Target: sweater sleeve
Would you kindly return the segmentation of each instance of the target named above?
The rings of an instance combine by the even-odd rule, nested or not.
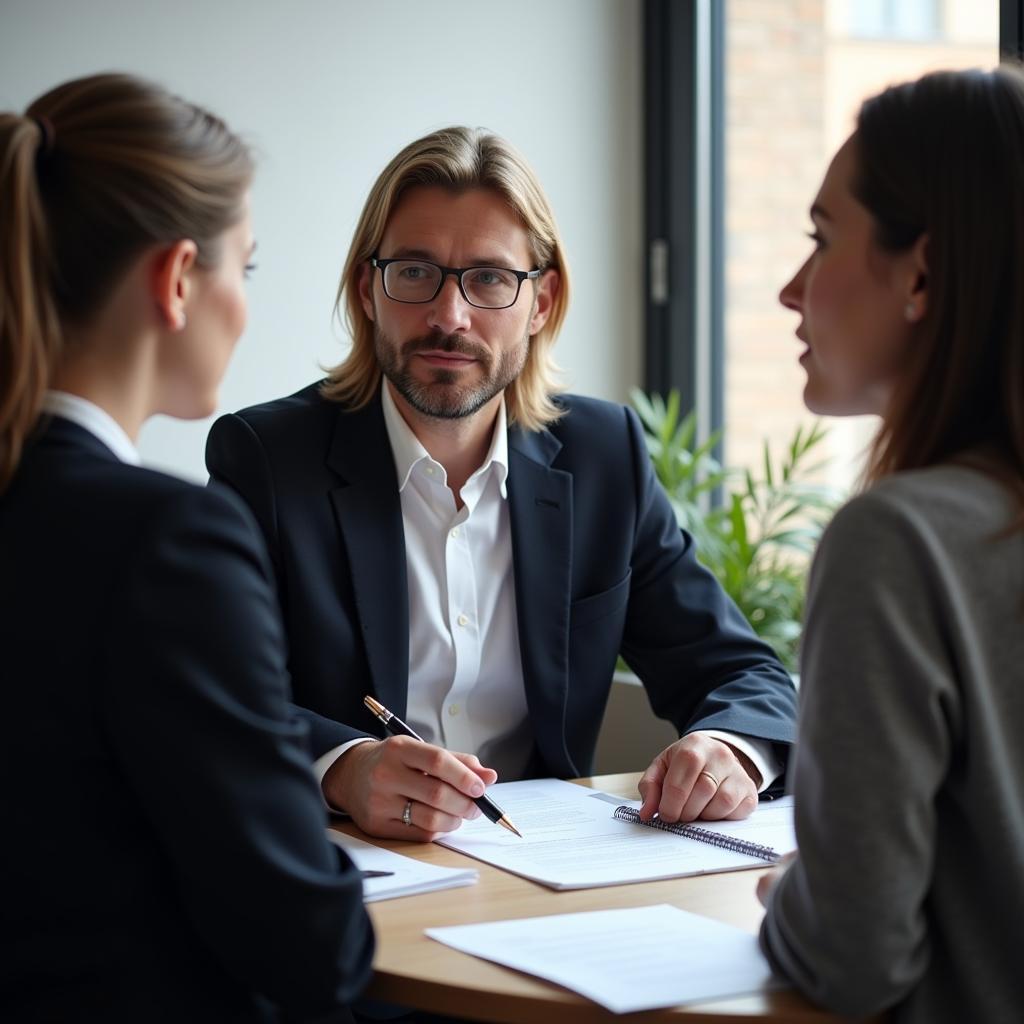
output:
[[[875,490],[856,499],[839,512],[822,539],[811,574],[801,667],[802,684],[798,744],[792,768],[799,855],[773,891],[761,933],[762,946],[773,966],[813,1000],[846,1016],[872,1015],[898,1002],[920,980],[929,960],[926,904],[935,862],[936,798],[948,770],[959,711],[955,666],[944,633],[951,567],[921,518],[891,494]]]

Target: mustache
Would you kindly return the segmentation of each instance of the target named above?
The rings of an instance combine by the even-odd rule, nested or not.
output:
[[[469,342],[462,336],[457,334],[447,335],[442,332],[434,331],[429,334],[410,339],[402,344],[402,355],[407,357],[422,351],[442,351],[466,356],[485,363],[489,362],[489,354],[486,349]]]

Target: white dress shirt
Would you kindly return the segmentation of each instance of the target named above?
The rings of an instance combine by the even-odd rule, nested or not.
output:
[[[103,443],[122,462],[139,466],[141,460],[137,449],[122,427],[105,411],[93,403],[79,396],[60,391],[50,390],[44,393],[41,407],[44,413],[65,419],[81,427]]]
[[[386,382],[382,385],[382,410],[397,472],[405,538],[409,612],[409,682],[406,721],[424,740],[455,751],[474,753],[503,780],[522,778],[533,748],[520,656],[506,482],[508,474],[507,425],[504,401],[500,404],[489,452],[459,493],[464,506],[458,510],[443,466],[431,457],[400,414]],[[769,742],[716,730],[704,730],[748,754],[762,775],[762,790],[779,775]],[[320,781],[337,758],[361,739],[334,747],[315,762],[314,769]]]
[[[405,537],[409,609],[409,679],[407,721],[425,740],[452,750],[475,753],[504,779],[522,777],[533,749],[519,647],[506,482],[508,471],[507,430],[504,401],[500,402],[490,448],[483,462],[461,488],[462,509],[458,509],[443,466],[431,457],[400,414],[388,386],[382,388],[383,412],[397,471]]]

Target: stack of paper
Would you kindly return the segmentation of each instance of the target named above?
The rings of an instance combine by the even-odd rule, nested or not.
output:
[[[474,868],[453,869],[425,863],[376,846],[332,829],[327,829],[328,839],[346,852],[359,870],[389,872],[386,876],[364,878],[364,902],[370,902],[474,884],[478,879],[478,873]]]
[[[570,988],[617,1014],[715,999],[779,987],[759,950],[755,937],[730,926],[666,905],[652,906],[428,929],[426,935],[458,950],[522,971]]]

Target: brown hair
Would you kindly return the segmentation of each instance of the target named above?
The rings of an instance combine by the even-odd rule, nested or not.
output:
[[[148,246],[191,238],[198,246],[197,265],[216,266],[218,237],[242,216],[244,195],[254,170],[248,149],[218,118],[148,82],[127,75],[101,74],[64,83],[33,102],[23,115],[0,112],[0,492],[6,487],[16,469],[27,437],[38,419],[42,397],[65,346],[63,325],[86,324],[102,305],[131,261]]]
[[[452,127],[428,135],[409,144],[389,162],[370,191],[349,250],[338,289],[335,311],[345,308],[345,321],[352,339],[352,348],[346,359],[331,370],[323,389],[325,396],[357,408],[367,404],[376,392],[382,375],[374,350],[374,326],[361,305],[358,287],[362,267],[375,255],[391,214],[404,192],[415,186],[438,186],[458,192],[477,187],[492,190],[504,199],[525,225],[535,267],[557,269],[561,281],[547,323],[531,340],[524,370],[505,392],[509,421],[535,431],[558,419],[562,412],[552,399],[560,391],[552,349],[569,304],[569,271],[553,213],[534,173],[522,157],[504,139],[479,129]]]
[[[1024,525],[1024,143],[1024,74],[1005,67],[992,71],[940,72],[888,89],[863,104],[856,125],[854,195],[874,217],[877,243],[887,251],[904,251],[926,235],[928,308],[913,338],[909,360],[899,380],[870,453],[866,479],[984,453],[984,468],[1008,485],[1020,501],[1021,521]]]

